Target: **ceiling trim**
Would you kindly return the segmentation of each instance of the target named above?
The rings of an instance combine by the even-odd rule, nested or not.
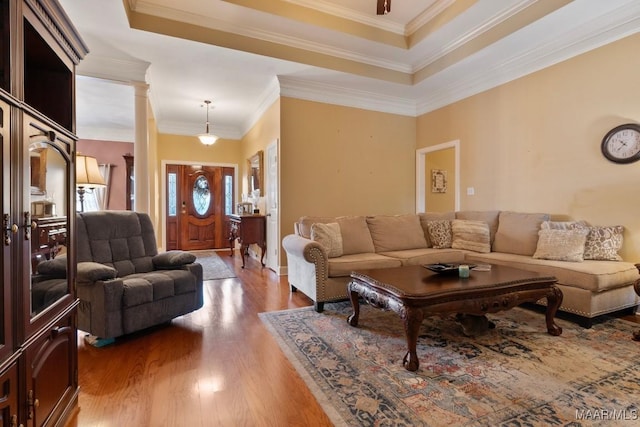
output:
[[[331,104],[382,112],[407,116],[416,116],[416,104],[414,100],[366,91],[346,88],[342,86],[337,86],[324,83],[312,82],[288,76],[278,76],[278,80],[280,85],[280,95],[283,96],[307,100]]]
[[[131,28],[138,29],[242,51],[296,62],[403,84],[411,84],[411,65],[382,60],[351,51],[336,49],[330,46],[258,30],[232,25],[215,19],[182,12],[170,8],[144,7],[139,11],[129,10],[127,14]]]
[[[81,63],[77,67],[77,74],[81,75],[126,83],[137,82],[146,82],[147,74],[150,64],[149,62],[138,60],[128,60],[97,55],[89,53]]]
[[[268,109],[280,98],[280,88],[278,78],[274,77],[259,99],[257,107],[244,123],[241,131],[243,136],[247,134],[253,127],[263,116]]]

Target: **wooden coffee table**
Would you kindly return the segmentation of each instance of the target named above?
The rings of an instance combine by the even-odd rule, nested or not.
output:
[[[442,275],[431,271],[422,266],[408,266],[404,267],[364,270],[352,272],[348,288],[354,313],[348,317],[348,323],[354,327],[358,325],[360,296],[372,306],[398,313],[403,321],[409,349],[403,359],[403,366],[410,371],[416,371],[419,367],[416,346],[420,327],[424,318],[438,314],[460,313],[482,315],[510,309],[525,302],[535,302],[543,298],[547,298],[546,323],[548,333],[557,337],[563,330],[555,324],[554,318],[563,298],[561,290],[555,285],[556,277],[545,277],[536,273],[509,267],[493,265],[490,271],[472,271],[469,278],[463,279],[455,275]]]

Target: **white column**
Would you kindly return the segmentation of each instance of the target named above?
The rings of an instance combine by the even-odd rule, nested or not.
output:
[[[134,82],[135,94],[135,130],[134,153],[134,195],[135,211],[146,213],[150,213],[150,192],[149,190],[151,185],[149,173],[149,152],[148,123],[147,110],[149,85],[143,82]]]

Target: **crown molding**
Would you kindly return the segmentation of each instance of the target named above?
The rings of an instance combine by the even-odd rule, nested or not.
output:
[[[288,97],[344,106],[388,113],[409,116],[416,116],[416,105],[414,100],[399,97],[395,97],[384,94],[367,91],[351,89],[340,86],[315,82],[311,82],[287,76],[278,76],[278,80],[280,85],[280,95]]]
[[[158,125],[158,132],[164,134],[170,134],[188,136],[192,135],[195,138],[198,134],[203,133],[204,122],[199,126],[182,122],[165,121]],[[216,126],[214,122],[210,129],[211,133],[221,138],[225,139],[240,140],[243,135],[241,130],[239,127],[221,126]]]
[[[257,106],[252,113],[243,124],[241,132],[244,137],[262,117],[265,113],[280,97],[280,86],[277,78],[273,78],[259,99]]]
[[[110,141],[134,143],[135,139],[135,132],[133,128],[123,129],[118,129],[111,127],[80,127],[75,131],[79,139],[93,140]]]
[[[142,82],[147,82],[147,70],[151,64],[149,62],[136,60],[136,61],[97,55],[89,53],[81,63],[77,67],[77,74],[89,77],[93,77],[107,80],[118,81],[123,83]]]

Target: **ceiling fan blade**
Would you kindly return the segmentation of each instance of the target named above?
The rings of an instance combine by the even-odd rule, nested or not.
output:
[[[377,15],[384,15],[390,12],[391,8],[391,0],[377,0]]]

